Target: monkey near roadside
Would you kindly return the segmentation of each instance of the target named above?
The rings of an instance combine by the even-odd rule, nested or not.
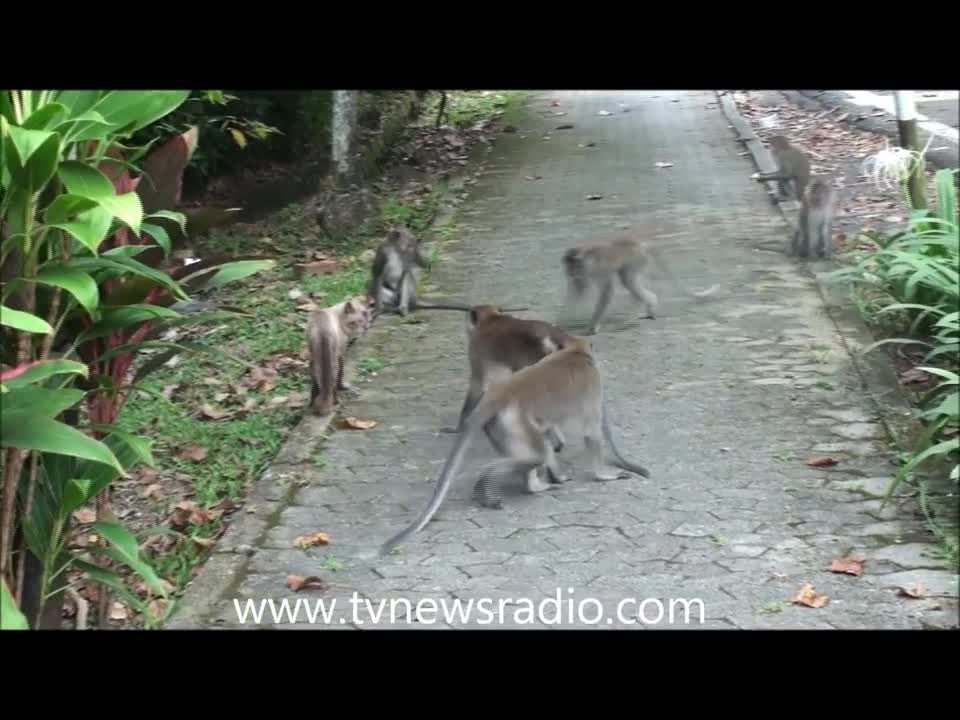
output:
[[[785,199],[790,196],[788,188],[792,190],[793,196],[798,200],[802,199],[810,177],[810,162],[806,154],[792,145],[786,137],[778,135],[770,138],[769,142],[777,167],[776,171],[769,173],[757,173],[753,175],[754,179],[761,181],[776,181],[780,198]]]
[[[803,197],[799,218],[798,227],[793,236],[791,250],[794,255],[802,257],[810,257],[812,252],[823,259],[831,256],[833,250],[832,231],[833,216],[836,200],[836,192],[824,178],[814,178],[807,187]]]

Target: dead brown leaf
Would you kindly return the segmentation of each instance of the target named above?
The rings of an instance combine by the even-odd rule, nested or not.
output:
[[[326,590],[328,587],[327,583],[320,578],[315,576],[309,576],[289,575],[287,579],[287,587],[296,592],[302,589],[313,589]]]
[[[865,561],[865,556],[859,553],[854,553],[845,557],[834,559],[830,568],[831,572],[860,576],[863,572],[863,564]]]
[[[216,538],[208,538],[192,537],[193,542],[200,547],[206,549],[213,547],[216,543]]]
[[[288,397],[287,405],[290,407],[296,408],[305,406],[307,402],[307,394],[302,392],[294,392]]]
[[[153,483],[145,488],[140,492],[140,496],[144,498],[149,498],[162,495],[162,484],[158,483]]]
[[[293,545],[299,549],[304,550],[317,545],[325,545],[329,544],[329,537],[326,533],[320,532],[316,532],[297,537],[294,541]]]
[[[596,194],[586,195],[586,200],[596,200],[601,199],[605,196],[597,194]]]
[[[114,601],[111,606],[109,616],[111,620],[119,621],[126,620],[128,616],[128,611],[126,607],[119,602]]]
[[[574,125],[572,124],[567,123],[559,125],[555,128],[558,130],[562,130],[573,129]]]
[[[927,589],[921,582],[914,585],[897,587],[898,595],[914,599],[924,599],[927,595]]]
[[[147,613],[156,621],[162,620],[165,617],[169,603],[169,600],[158,598],[151,601],[147,606]]]
[[[922,383],[931,379],[929,375],[924,371],[917,368],[911,368],[899,374],[900,381],[905,384]]]
[[[162,395],[166,400],[171,401],[174,393],[181,386],[178,384],[171,384],[163,387]]]
[[[222,511],[214,507],[206,510],[199,507],[195,501],[182,501],[176,505],[170,517],[170,525],[176,528],[180,528],[184,527],[188,524],[201,525],[221,517]]]
[[[226,392],[222,392],[214,394],[214,401],[218,403],[222,403],[222,402],[230,397],[230,393]]]
[[[310,276],[321,276],[335,273],[339,268],[338,261],[331,259],[323,259],[295,265],[295,272],[299,277]]]
[[[818,609],[825,606],[829,600],[828,596],[816,592],[813,586],[809,583],[804,585],[801,589],[792,599],[792,603]]]
[[[182,449],[178,456],[182,459],[189,460],[196,462],[202,462],[208,456],[208,450],[201,446],[195,445],[191,445]]]
[[[811,458],[805,464],[812,467],[827,467],[835,465],[839,462],[831,457],[822,456]]]
[[[235,413],[221,409],[215,407],[205,402],[201,407],[201,416],[214,420],[219,420],[230,417]]]
[[[367,420],[354,417],[351,416],[344,419],[341,426],[348,429],[368,430],[376,426],[379,422],[372,420]]]
[[[668,168],[673,167],[674,164],[671,162],[657,162],[656,164],[655,162],[655,167],[660,168]]]
[[[96,510],[91,508],[82,508],[73,512],[73,517],[77,523],[84,525],[96,522],[97,516]]]

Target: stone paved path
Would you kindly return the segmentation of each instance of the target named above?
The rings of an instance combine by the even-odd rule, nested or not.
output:
[[[234,600],[326,602],[332,616],[309,623],[302,606],[297,628],[556,627],[551,604],[531,616],[529,606],[560,595],[563,626],[631,628],[915,628],[956,624],[956,606],[950,598],[904,599],[894,588],[921,581],[931,594],[956,596],[956,575],[943,570],[911,506],[884,508],[867,493],[882,491],[893,468],[875,415],[843,344],[856,334],[837,331],[809,270],[779,253],[758,249],[785,232],[710,92],[643,93],[559,92],[536,95],[517,124],[521,132],[498,139],[490,164],[461,210],[457,236],[433,280],[445,293],[474,301],[532,306],[529,315],[555,320],[561,298],[559,258],[565,247],[635,222],[672,236],[655,242],[672,257],[674,273],[693,290],[720,283],[723,290],[706,315],[655,273],[652,280],[663,301],[657,321],[639,320],[622,291],[594,344],[609,387],[613,420],[625,451],[651,469],[653,477],[600,484],[586,480],[581,449],[563,452],[575,480],[535,497],[514,490],[501,512],[478,508],[469,497],[478,465],[491,455],[486,444],[472,451],[456,489],[432,524],[389,558],[374,556],[381,543],[413,518],[428,499],[452,438],[435,431],[455,420],[464,389],[465,355],[463,317],[456,313],[421,314],[422,324],[381,323],[356,355],[376,354],[389,364],[343,413],[378,420],[378,426],[366,432],[339,431],[319,451],[311,441],[288,446],[251,501],[260,525],[240,522],[195,585],[174,627],[241,627]],[[444,617],[444,605],[423,603],[420,623],[389,616],[407,607],[397,600],[477,603],[468,617]],[[318,575],[331,584],[327,590],[294,593],[284,587],[288,574]],[[866,555],[863,576],[829,573],[831,561],[850,552]],[[789,601],[807,582],[830,599],[821,609],[792,605]],[[330,545],[305,552],[291,546],[294,538],[317,530],[329,534]],[[840,460],[833,468],[808,467],[805,461],[820,454]],[[291,627],[267,612],[259,627]],[[373,619],[381,601],[387,601],[379,624]],[[563,118],[544,116],[544,110],[563,110]]]

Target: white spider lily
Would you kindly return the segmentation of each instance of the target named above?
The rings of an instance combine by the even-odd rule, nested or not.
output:
[[[885,148],[877,153],[865,159],[862,166],[863,173],[870,177],[875,186],[882,190],[896,189],[905,185],[911,175],[918,166],[922,167],[925,154],[936,135],[931,134],[923,150],[915,151],[900,147],[890,147],[889,138],[885,139]]]

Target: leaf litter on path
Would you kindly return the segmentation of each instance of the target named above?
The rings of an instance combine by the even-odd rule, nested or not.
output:
[[[373,420],[362,419],[350,416],[340,421],[338,425],[343,429],[368,430],[378,425],[378,422]]]
[[[329,536],[323,532],[315,532],[297,537],[293,542],[294,546],[300,549],[305,550],[315,546],[329,544]]]
[[[831,457],[825,456],[817,456],[819,457],[814,457],[807,460],[806,465],[813,467],[829,467],[838,464],[837,460]]]
[[[864,555],[860,553],[853,553],[841,558],[834,559],[829,570],[834,573],[847,574],[859,577],[863,572],[863,565],[866,559]]]
[[[927,588],[921,583],[917,583],[912,585],[898,587],[897,590],[899,596],[914,599],[923,599],[927,597]]]
[[[329,586],[324,580],[316,576],[311,576],[289,575],[287,578],[287,587],[295,592],[298,592],[303,589],[311,589],[326,590]]]
[[[824,607],[829,601],[828,596],[817,592],[812,584],[806,583],[790,601],[794,604],[801,605],[817,609]]]

